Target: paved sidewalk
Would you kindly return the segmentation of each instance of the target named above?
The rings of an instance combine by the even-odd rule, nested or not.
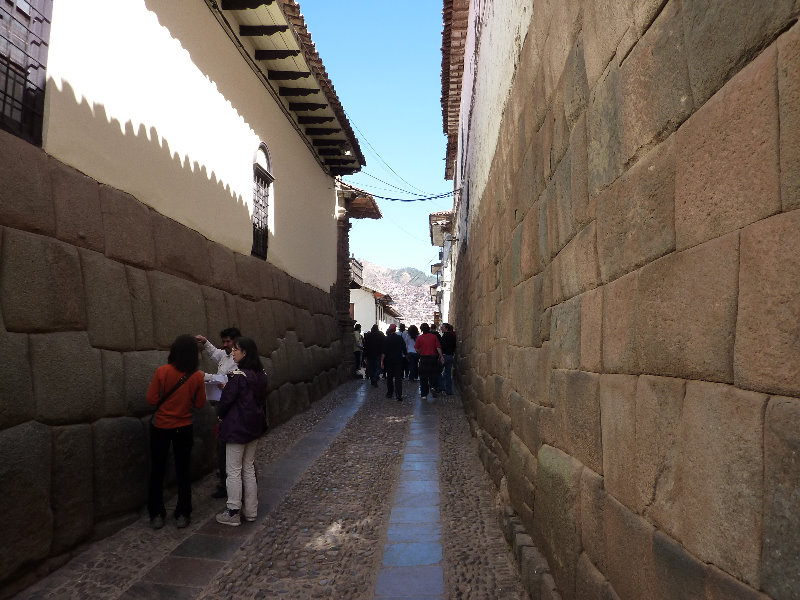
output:
[[[322,598],[369,600],[468,598],[526,598],[495,516],[492,486],[484,473],[457,397],[440,398],[433,403],[420,402],[417,389],[408,390],[404,403],[385,398],[383,384],[377,388],[357,379],[340,386],[305,412],[271,431],[261,442],[257,456],[259,484],[259,514],[256,522],[233,527],[216,524],[213,516],[224,506],[208,497],[216,484],[213,474],[193,486],[195,506],[191,527],[178,531],[171,522],[160,531],[151,530],[146,516],[110,537],[90,545],[88,550],[15,597],[20,600],[56,599],[183,599]],[[465,560],[464,549],[472,549],[476,556]]]

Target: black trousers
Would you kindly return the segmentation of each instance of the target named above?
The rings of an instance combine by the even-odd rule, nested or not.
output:
[[[431,388],[435,388],[438,384],[438,380],[440,369],[440,362],[437,355],[431,356],[420,356],[419,367],[420,389],[422,397],[427,396]]]
[[[387,397],[390,396],[395,395],[398,399],[402,397],[403,365],[401,361],[396,362],[398,363],[385,363],[387,390]]]
[[[166,512],[163,496],[163,485],[170,445],[172,445],[175,465],[178,491],[178,498],[176,507],[173,514],[176,518],[182,515],[189,517],[192,511],[190,470],[191,453],[193,442],[193,425],[171,429],[160,429],[151,424],[150,433],[151,467],[148,494],[148,511],[151,518],[158,515],[165,516]]]

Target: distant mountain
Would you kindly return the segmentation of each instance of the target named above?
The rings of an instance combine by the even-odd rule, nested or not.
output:
[[[432,322],[434,312],[436,308],[430,299],[430,286],[436,283],[436,278],[415,268],[392,269],[362,260],[364,285],[382,293],[390,295],[394,302],[393,307],[403,315],[403,323],[418,325],[423,322]]]

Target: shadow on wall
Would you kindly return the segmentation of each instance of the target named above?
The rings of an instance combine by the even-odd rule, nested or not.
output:
[[[51,78],[47,85],[48,104],[58,110],[60,123],[67,117],[72,130],[81,132],[84,141],[93,143],[92,148],[74,148],[75,140],[62,138],[44,141],[49,153],[97,179],[106,178],[102,182],[124,190],[169,217],[173,218],[206,236],[237,250],[249,248],[252,241],[252,221],[247,203],[204,165],[181,156],[170,148],[168,140],[161,139],[155,127],[146,128],[142,123],[135,131],[130,120],[123,124],[117,119],[108,116],[102,104],[90,104],[83,98],[77,103],[76,93],[68,82],[63,82],[60,89]],[[174,190],[180,190],[180,197],[175,197]],[[274,235],[269,232],[269,243]],[[86,164],[74,164],[83,160]]]

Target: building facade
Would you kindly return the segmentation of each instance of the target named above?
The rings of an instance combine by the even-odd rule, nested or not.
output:
[[[797,598],[800,587],[800,367],[800,28],[797,2],[650,1],[533,3],[504,0],[445,0],[442,115],[448,138],[446,172],[454,181],[454,287],[449,316],[459,333],[458,370],[482,459],[506,503],[507,531],[533,597],[646,599],[687,598]]]
[[[7,358],[7,382],[0,396],[0,438],[3,523],[0,527],[0,589],[5,595],[65,557],[80,544],[107,534],[136,518],[146,496],[148,415],[145,392],[156,366],[166,362],[168,348],[176,335],[203,333],[216,342],[219,330],[234,325],[256,340],[270,378],[269,412],[273,424],[289,418],[345,378],[343,331],[348,331],[347,222],[352,205],[337,195],[337,176],[357,171],[365,161],[294,0],[174,3],[161,0],[82,1],[12,0],[0,6],[0,347]],[[194,476],[214,465],[213,410],[207,407],[195,415]]]

